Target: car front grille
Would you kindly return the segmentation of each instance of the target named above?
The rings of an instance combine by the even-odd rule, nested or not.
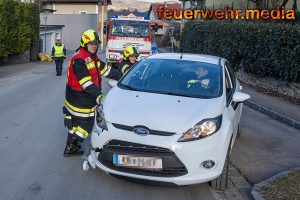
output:
[[[154,130],[149,129],[150,132],[148,133],[151,135],[167,136],[171,136],[177,134],[174,132],[168,132],[164,131]],[[135,127],[124,125],[113,123],[111,124],[116,128],[123,130],[129,131],[133,131],[133,130]]]
[[[116,140],[112,140],[107,144],[103,147],[99,154],[98,159],[103,165],[109,168],[117,171],[148,176],[167,177],[175,177],[184,175],[188,173],[187,169],[181,161],[177,157],[174,152],[168,149],[158,147],[139,144],[128,142]],[[113,164],[113,154],[126,155],[132,155],[144,157],[157,157],[162,158],[163,165],[163,169],[159,171],[150,169],[130,168],[123,167],[117,166]]]

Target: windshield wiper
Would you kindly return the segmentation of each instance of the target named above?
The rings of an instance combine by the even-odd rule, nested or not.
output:
[[[134,34],[137,34],[142,37],[146,37],[144,35],[139,32],[138,32]]]
[[[128,89],[133,91],[137,91],[139,90],[128,85],[120,84],[118,85],[121,86],[123,88]]]
[[[178,96],[189,97],[196,97],[194,95],[180,94],[171,92],[167,92],[163,94]]]

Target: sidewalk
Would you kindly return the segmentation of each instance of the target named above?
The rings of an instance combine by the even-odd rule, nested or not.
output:
[[[289,102],[284,100],[279,97],[273,96],[271,96],[267,94],[261,93],[250,87],[245,84],[242,83],[243,88],[242,91],[250,95],[251,99],[246,103],[246,105],[253,109],[261,112],[281,122],[291,126],[296,129],[300,130],[300,106]]]

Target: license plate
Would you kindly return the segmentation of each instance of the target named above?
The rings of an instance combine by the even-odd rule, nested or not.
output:
[[[118,166],[134,168],[148,169],[152,169],[161,170],[162,168],[162,158],[154,157],[141,157],[129,155],[123,155],[113,154],[113,163]]]

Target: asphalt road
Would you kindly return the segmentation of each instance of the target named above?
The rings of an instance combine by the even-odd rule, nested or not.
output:
[[[245,106],[243,112],[240,124],[241,130],[241,137],[236,142],[232,152],[230,160],[231,160],[232,164],[238,168],[251,184],[256,184],[275,175],[280,172],[300,166],[300,131],[277,121],[257,111],[251,109]]]
[[[78,157],[68,158],[63,158],[63,152],[66,140],[67,132],[63,125],[62,107],[64,102],[64,97],[66,77],[66,67],[64,68],[63,77],[55,76],[55,70],[54,63],[30,63],[21,65],[0,67],[0,109],[1,113],[0,122],[0,158],[1,162],[0,171],[0,200],[41,200],[45,199],[50,200],[55,200],[59,199],[70,200],[84,199],[88,200],[97,199],[106,199],[110,200],[119,199],[143,199],[147,200],[160,199],[180,200],[184,199],[211,200],[216,199],[215,192],[211,190],[208,184],[202,184],[185,187],[178,187],[174,188],[142,185],[125,181],[111,176],[99,170],[90,170],[85,173],[82,169],[82,158]],[[104,85],[106,91],[108,85]]]

